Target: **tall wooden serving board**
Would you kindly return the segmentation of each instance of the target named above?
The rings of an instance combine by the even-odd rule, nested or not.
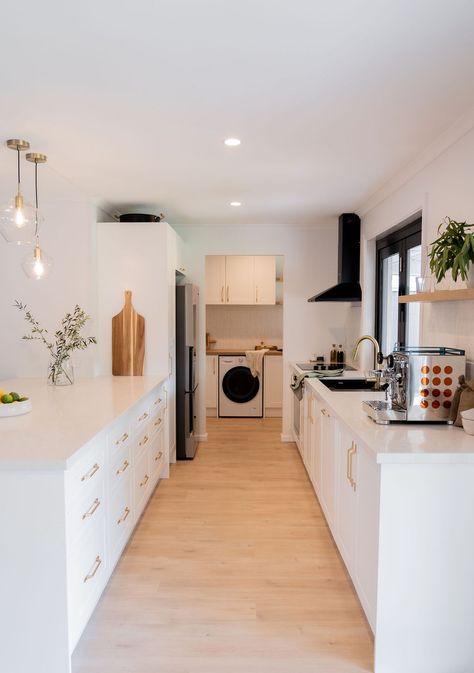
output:
[[[112,318],[112,374],[118,376],[138,376],[143,375],[145,340],[145,321],[144,317],[138,314],[132,306],[132,292],[129,290],[125,290],[125,302],[123,310]]]

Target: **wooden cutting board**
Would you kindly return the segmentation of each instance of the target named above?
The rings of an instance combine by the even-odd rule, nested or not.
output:
[[[143,375],[144,356],[145,344],[145,321],[144,317],[138,314],[132,306],[132,293],[129,289],[124,292],[125,298],[125,302],[123,310],[112,318],[112,374],[116,376],[124,376],[128,375],[137,376]]]

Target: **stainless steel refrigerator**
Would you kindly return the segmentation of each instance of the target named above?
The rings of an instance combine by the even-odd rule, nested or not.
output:
[[[195,395],[198,386],[197,365],[197,322],[199,289],[190,283],[176,286],[176,457],[180,460],[193,459],[196,451],[195,427],[196,413]]]

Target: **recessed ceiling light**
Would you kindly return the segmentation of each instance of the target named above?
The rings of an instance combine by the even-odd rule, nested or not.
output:
[[[230,202],[230,205],[234,207],[238,207],[242,205],[241,202],[237,201],[234,201]]]
[[[224,142],[225,145],[233,147],[238,146],[241,144],[241,140],[237,138],[226,138]]]

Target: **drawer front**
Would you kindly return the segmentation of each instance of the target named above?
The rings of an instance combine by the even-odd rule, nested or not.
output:
[[[143,404],[137,405],[137,407],[133,409],[132,422],[132,433],[137,434],[142,434],[145,427],[148,423],[150,416],[149,401],[147,404]]]
[[[141,427],[141,432],[137,436],[135,441],[134,450],[134,455],[133,457],[134,461],[140,459],[143,452],[147,450],[150,444],[152,435],[149,421],[142,429]]]
[[[131,476],[111,496],[108,520],[109,547],[111,554],[111,561],[112,567],[116,563],[129,537],[133,527],[134,515],[132,497],[132,481]]]
[[[134,470],[134,506],[137,519],[140,515],[146,502],[151,486],[151,477],[149,465],[149,451],[144,451],[140,458],[136,462]]]
[[[162,406],[157,412],[152,415],[149,425],[150,434],[153,436],[157,433],[163,428],[164,424],[164,418],[165,408]]]
[[[118,422],[114,423],[112,428],[107,435],[107,445],[112,457],[117,450],[121,450],[125,446],[131,444],[131,430],[130,423],[127,419],[127,421]]]
[[[153,439],[152,443],[149,450],[149,461],[153,484],[154,482],[155,484],[160,475],[165,461],[164,448],[164,434],[161,430]]]
[[[87,492],[92,492],[98,488],[100,482],[104,482],[105,472],[105,448],[101,442],[92,448],[73,465],[71,469],[67,471],[66,476],[68,501],[70,504],[77,498],[81,498]]]
[[[69,614],[73,616],[78,628],[82,627],[90,612],[91,606],[95,604],[107,580],[107,566],[105,532],[105,518],[101,517],[100,522],[90,534],[81,538],[80,543],[71,546],[70,565],[68,572],[69,596]]]
[[[112,455],[110,457],[109,482],[111,491],[121,487],[121,484],[129,479],[132,471],[132,466],[131,447],[127,444],[117,451],[116,452],[112,451]]]
[[[103,479],[95,484],[93,484],[94,488],[88,488],[84,494],[74,500],[71,505],[68,505],[68,530],[69,538],[72,542],[79,536],[84,534],[102,524],[99,520],[103,518],[105,513],[105,484]]]

